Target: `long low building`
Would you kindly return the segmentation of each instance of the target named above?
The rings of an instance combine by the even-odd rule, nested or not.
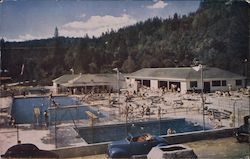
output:
[[[138,91],[141,86],[149,87],[152,91],[163,87],[170,91],[179,91],[182,93],[186,93],[189,91],[200,91],[202,87],[201,76],[201,70],[196,71],[191,67],[181,67],[179,68],[144,68],[130,74],[125,75],[126,79],[127,87],[128,90],[133,92]],[[203,68],[203,86],[204,92],[222,91],[235,90],[244,87],[246,77],[224,70],[218,68],[212,67]]]
[[[53,80],[53,83],[54,93],[62,93],[67,92],[71,94],[79,94],[93,92],[101,92],[105,91],[110,92],[117,91],[118,86],[120,90],[124,85],[124,78],[121,74],[119,77],[119,82],[117,86],[117,74],[67,74],[62,76],[58,78]]]

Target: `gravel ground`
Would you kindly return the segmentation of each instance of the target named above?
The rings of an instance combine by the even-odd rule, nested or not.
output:
[[[250,155],[250,145],[247,143],[238,143],[236,139],[232,137],[230,138],[225,138],[214,140],[204,140],[200,141],[192,142],[185,144],[194,149],[194,152],[197,154],[198,158],[205,158],[214,159],[218,158],[233,159],[240,158],[244,159],[249,159]]]
[[[184,145],[188,146],[193,149],[197,156],[201,159],[241,159],[249,159],[250,155],[250,147],[248,143],[238,143],[235,138],[231,137],[229,138],[223,138],[215,140],[204,140],[186,143]],[[102,154],[100,155],[89,156],[73,158],[71,159],[107,159],[106,154]]]

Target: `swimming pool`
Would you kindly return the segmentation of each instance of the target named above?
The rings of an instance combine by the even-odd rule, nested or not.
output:
[[[198,131],[203,130],[203,126],[197,125],[191,122],[187,121],[183,118],[179,119],[169,119],[154,121],[139,122],[131,123],[127,124],[127,130],[125,124],[106,125],[90,127],[82,127],[78,128],[78,132],[81,137],[88,143],[95,143],[112,141],[124,139],[127,135],[127,132],[133,135],[134,136],[139,135],[145,133],[149,133],[153,135],[165,135],[167,131],[168,128],[171,128],[177,132],[175,133],[181,133],[185,132]]]
[[[47,110],[49,114],[49,121],[65,121],[81,119],[88,119],[88,117],[85,112],[85,111],[89,111],[97,115],[101,118],[106,116],[103,112],[101,113],[97,113],[97,109],[86,106],[81,105],[81,103],[75,98],[70,97],[66,96],[59,96],[53,97],[54,101],[59,104],[59,109],[52,109],[50,110],[48,109],[52,103],[52,100],[46,96],[44,97],[36,97],[16,98],[14,99],[12,107],[11,114],[15,119],[17,124],[25,124],[40,123],[40,124],[45,122],[45,119],[43,113]],[[40,109],[40,113],[38,118],[38,122],[37,120],[34,113],[34,109],[35,107]],[[69,106],[70,105],[76,105],[80,106],[76,108],[65,108],[65,106]]]

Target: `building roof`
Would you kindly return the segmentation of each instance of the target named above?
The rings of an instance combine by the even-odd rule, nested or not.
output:
[[[86,86],[90,86],[107,85],[112,85],[116,84],[117,80],[117,74],[79,74],[75,75],[64,75],[52,81],[58,84],[60,84],[67,87],[73,87]],[[119,76],[120,80],[124,80],[124,77],[125,76],[121,75]]]
[[[112,82],[116,82],[117,80],[116,74],[82,74],[84,75],[79,75],[81,76],[77,79],[71,82],[73,83],[96,83],[105,82],[109,83]],[[72,81],[68,81],[70,82]]]
[[[67,82],[76,78],[80,75],[78,74],[65,74],[67,75],[63,75],[53,80],[54,83],[60,84],[67,83]]]
[[[181,67],[179,68],[144,68],[132,73],[125,76],[126,77],[142,78],[159,79],[180,79],[184,80],[189,79],[200,79],[201,77],[201,73],[199,69],[199,71],[195,71],[192,67]],[[206,79],[222,79],[227,78],[231,79],[233,78],[244,79],[245,77],[228,71],[213,67],[207,67],[203,69],[203,78]]]
[[[116,83],[117,81],[117,79],[116,74],[82,74],[78,76],[78,77],[68,81],[67,83],[61,84],[67,87],[72,87],[85,86],[89,86],[106,85],[112,85]]]

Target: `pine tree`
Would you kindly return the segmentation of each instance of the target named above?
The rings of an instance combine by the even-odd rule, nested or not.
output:
[[[59,36],[58,28],[56,26],[54,34],[54,38],[58,38]]]
[[[124,61],[122,68],[123,71],[126,72],[130,73],[134,71],[135,71],[136,67],[135,61],[133,59],[131,55],[129,55],[127,59],[127,60]]]

